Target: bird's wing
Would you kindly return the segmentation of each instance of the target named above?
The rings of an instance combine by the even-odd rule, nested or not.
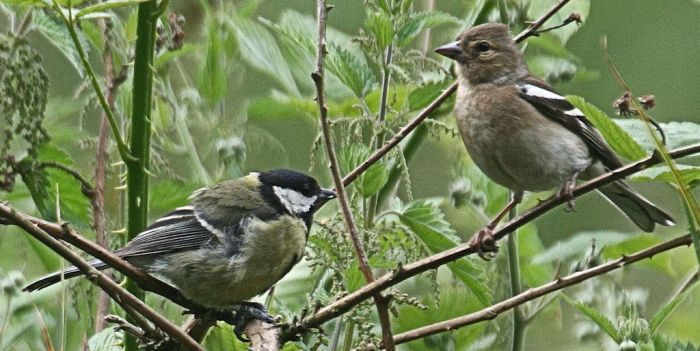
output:
[[[588,146],[595,158],[599,159],[608,169],[616,169],[622,167],[622,163],[593,125],[578,108],[574,106],[545,82],[544,82],[533,77],[529,77],[517,83],[517,87],[519,96],[529,103],[545,116],[559,123],[580,137]]]
[[[213,241],[219,240],[206,222],[203,222],[199,219],[193,206],[182,207],[159,219],[132,240],[124,247],[115,252],[122,257],[130,257],[174,252],[199,248]]]

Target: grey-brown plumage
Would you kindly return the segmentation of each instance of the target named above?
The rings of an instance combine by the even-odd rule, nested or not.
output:
[[[186,297],[204,306],[211,307],[226,307],[240,303],[266,291],[286,274],[303,256],[307,237],[314,212],[329,199],[336,195],[331,191],[322,189],[313,178],[294,171],[280,169],[261,173],[252,173],[244,177],[224,182],[195,192],[191,198],[191,205],[180,208],[161,218],[115,253],[139,268],[166,278],[178,287]],[[60,281],[60,275],[56,273],[36,281],[24,289],[28,291],[38,290]],[[65,279],[82,274],[74,266],[64,272]],[[103,262],[96,260],[90,263],[98,269],[108,268]]]
[[[560,193],[569,193],[577,177],[590,179],[623,165],[596,129],[582,113],[546,83],[531,76],[524,62],[520,51],[505,25],[491,23],[473,27],[463,32],[456,41],[438,48],[437,52],[457,61],[458,86],[455,113],[459,130],[469,154],[477,166],[492,180],[514,191],[518,200],[525,191],[540,191],[561,187]],[[674,225],[672,217],[643,197],[621,180],[600,188],[602,193],[644,231],[652,232],[656,224]]]

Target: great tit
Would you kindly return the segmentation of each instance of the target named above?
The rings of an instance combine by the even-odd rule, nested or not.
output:
[[[314,213],[325,203],[336,196],[335,192],[321,188],[314,178],[292,170],[276,169],[261,173],[253,172],[246,176],[195,191],[190,198],[192,204],[177,209],[156,221],[115,253],[137,267],[167,279],[180,289],[184,296],[205,307],[224,308],[239,304],[267,290],[284,276],[302,258]],[[61,273],[54,273],[30,284],[23,290],[32,292],[61,281]],[[82,275],[76,267],[70,267],[63,272],[64,279]],[[110,268],[100,260],[92,260],[91,265],[98,269]]]

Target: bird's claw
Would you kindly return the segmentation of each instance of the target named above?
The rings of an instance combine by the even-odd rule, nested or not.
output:
[[[575,212],[575,203],[573,191],[576,185],[576,179],[577,173],[570,180],[566,181],[558,191],[556,196],[567,200],[565,210],[567,212]]]
[[[243,302],[233,307],[235,314],[233,321],[234,333],[238,339],[244,342],[250,342],[250,340],[243,336],[245,328],[248,322],[254,319],[257,319],[270,324],[276,324],[276,320],[271,316],[262,304],[254,302]]]
[[[475,235],[472,238],[469,242],[469,245],[474,248],[478,255],[484,260],[489,261],[495,257],[499,250],[498,246],[492,235],[493,233],[492,231],[493,229],[487,226],[488,227],[483,228]]]

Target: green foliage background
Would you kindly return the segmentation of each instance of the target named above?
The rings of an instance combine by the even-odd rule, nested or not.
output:
[[[319,131],[311,78],[315,46],[314,2],[242,1],[220,2],[172,1],[170,11],[184,15],[185,44],[177,50],[161,50],[156,59],[151,211],[152,219],[185,202],[190,190],[255,170],[283,167],[309,171],[326,185],[331,185],[318,136]],[[697,1],[633,0],[573,1],[573,5],[584,16],[585,24],[527,40],[525,53],[533,73],[549,80],[592,118],[605,123],[615,112],[611,104],[622,92],[609,72],[599,41],[607,35],[610,54],[636,95],[654,94],[659,104],[650,113],[664,125],[671,148],[700,141],[700,116],[698,112],[700,5]],[[352,169],[372,151],[380,134],[391,135],[451,81],[451,63],[430,52],[432,48],[452,40],[465,25],[500,18],[495,1],[436,1],[433,15],[420,14],[430,1],[414,1],[411,8],[388,10],[382,1],[337,1],[329,16],[328,94],[344,173]],[[504,204],[506,192],[488,181],[472,166],[454,129],[450,99],[421,132],[415,151],[393,152],[350,187],[355,213],[363,221],[362,232],[374,268],[380,273],[466,241]],[[698,269],[692,248],[684,248],[566,290],[566,298],[552,297],[525,307],[533,315],[524,349],[624,349],[626,339],[656,350],[672,349],[672,345],[700,344],[697,322],[698,292],[673,295],[688,275]],[[643,235],[595,193],[577,200],[574,214],[555,209],[518,233],[524,286],[537,286],[589,259],[592,241],[604,251],[592,261],[612,259],[686,232],[683,208],[665,169],[658,166],[632,177],[636,187],[680,220],[678,226]],[[92,337],[93,289],[84,281],[30,295],[16,291],[23,278],[28,280],[62,267],[57,256],[16,229],[2,226],[0,230],[0,275],[4,289],[0,302],[0,350],[33,350],[47,347],[40,336],[45,327],[55,347],[73,350],[89,337],[92,350],[109,350],[114,335],[107,331]],[[48,102],[43,127],[52,140],[35,150],[16,138],[8,149],[21,161],[57,161],[74,168],[91,180],[100,110],[84,78],[84,70],[62,25],[45,10],[35,10],[26,43],[42,57],[41,64],[49,79]],[[509,296],[506,254],[489,263],[467,258],[397,286],[395,309],[400,312],[392,321],[396,333],[471,312]],[[310,239],[307,261],[296,267],[278,286],[270,309],[289,320],[314,303],[326,304],[363,284],[336,208],[326,205]],[[41,173],[24,172],[11,192],[0,192],[0,200],[55,221],[56,194],[60,197],[62,215],[86,234],[91,233],[89,206],[75,180],[54,169]],[[402,345],[405,350],[500,350],[508,346],[511,325],[509,312],[494,320]],[[347,317],[324,325],[325,336],[312,335],[288,348],[310,349],[322,342],[333,343],[335,329],[342,330],[338,350],[374,340],[379,331],[371,304],[362,305]],[[616,120],[618,127],[598,125],[618,153],[632,161],[654,149],[644,129],[636,121]],[[134,6],[116,9],[113,43],[117,67],[129,63],[135,32]],[[124,225],[120,165],[108,169],[107,204],[110,228],[118,232]],[[515,34],[524,27],[524,14],[537,18],[553,1],[518,1],[503,1]],[[94,21],[85,21],[80,33],[93,65],[101,70],[100,51],[104,46]],[[28,8],[17,5],[23,1],[4,1],[0,27],[8,34]],[[382,69],[392,71],[386,124],[377,124]],[[204,344],[211,350],[229,349],[234,342],[229,328],[216,328]],[[131,87],[128,82],[121,87],[114,110],[123,118],[129,115]],[[687,181],[694,187],[700,178],[697,159],[680,162]],[[178,309],[152,296],[148,301],[178,323],[183,320]],[[391,42],[395,48],[395,61],[383,68],[382,52]],[[522,208],[534,205],[548,193],[529,196]],[[163,18],[165,38],[175,28]],[[111,244],[118,247],[125,239],[116,233]],[[112,145],[110,163],[119,160]],[[399,181],[396,196],[392,191],[391,181]]]

